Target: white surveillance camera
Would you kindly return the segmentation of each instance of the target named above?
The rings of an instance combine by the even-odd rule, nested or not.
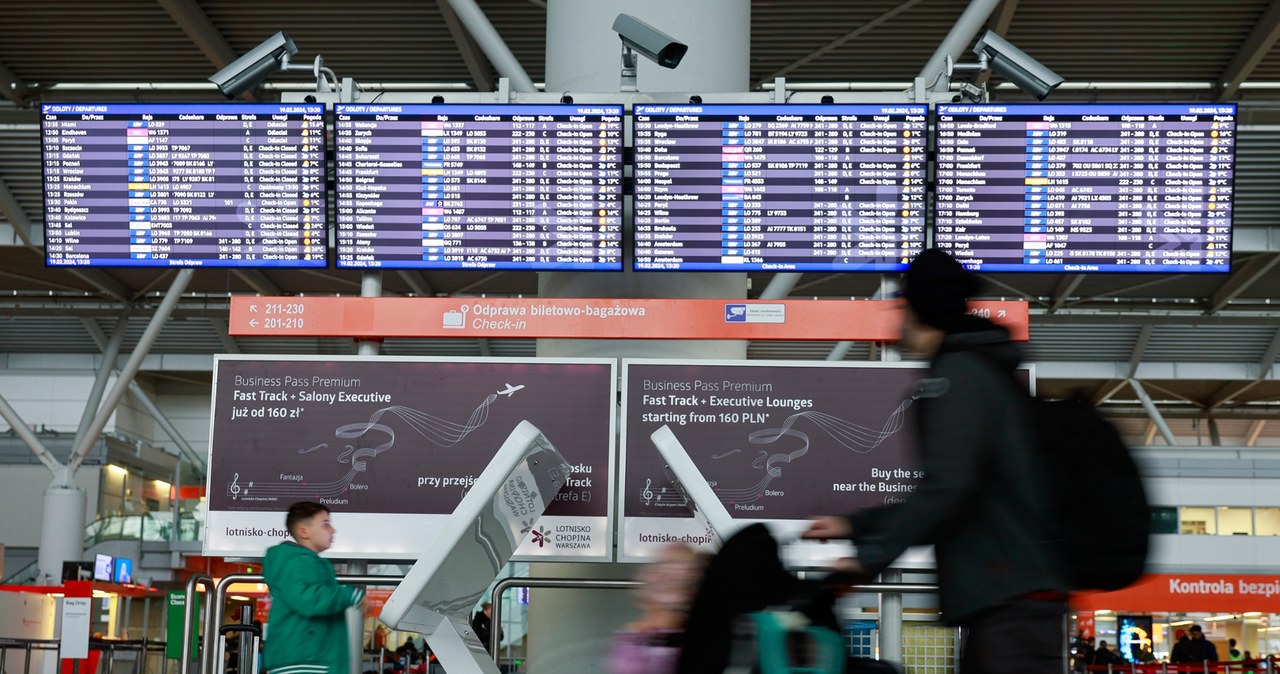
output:
[[[283,32],[279,32],[231,63],[209,78],[226,97],[233,98],[256,87],[273,74],[283,69],[287,64],[289,58],[297,53],[298,49],[289,36]]]
[[[618,33],[624,43],[630,48],[661,66],[672,69],[677,67],[688,50],[688,46],[639,19],[627,14],[619,14],[613,24],[612,29]]]
[[[992,70],[1012,82],[1019,88],[1039,100],[1043,100],[1054,89],[1064,81],[1062,77],[1022,51],[993,31],[988,30],[976,44],[973,49],[974,54],[987,59]]]

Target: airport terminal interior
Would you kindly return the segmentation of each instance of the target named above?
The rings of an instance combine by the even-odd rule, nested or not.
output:
[[[492,601],[500,672],[603,672],[610,636],[634,616],[634,577],[671,540],[714,550],[718,516],[769,523],[797,573],[815,573],[834,553],[793,539],[810,518],[902,501],[913,491],[913,392],[928,362],[897,344],[901,271],[921,249],[941,247],[982,278],[972,311],[1007,327],[1024,352],[1024,376],[1043,398],[1083,397],[1117,428],[1138,464],[1151,508],[1151,547],[1143,579],[1121,591],[1074,593],[1064,637],[1094,636],[1129,661],[1167,659],[1179,634],[1198,624],[1226,661],[1230,640],[1271,672],[1280,646],[1280,0],[388,0],[289,2],[281,0],[6,0],[0,12],[0,674],[89,667],[106,674],[253,674],[254,621],[270,634],[271,595],[261,576],[264,549],[282,540],[289,503],[315,499],[333,510],[336,571],[368,589],[362,672],[433,674],[459,653],[405,619],[401,627],[395,588],[427,566],[470,570],[465,620]],[[876,582],[838,602],[843,642],[855,655],[884,658],[913,674],[957,672],[961,634],[940,619],[931,549],[912,549]],[[469,567],[459,523],[489,498],[510,521],[507,550]],[[554,488],[501,462],[522,452],[558,460]],[[1092,522],[1097,547],[1115,545],[1114,521]],[[493,661],[455,665],[453,672],[495,672]]]

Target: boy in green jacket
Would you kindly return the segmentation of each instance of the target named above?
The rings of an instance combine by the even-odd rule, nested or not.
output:
[[[348,635],[345,612],[349,607],[362,604],[365,590],[360,587],[344,587],[338,583],[331,563],[318,556],[332,546],[335,531],[330,522],[330,511],[322,504],[311,502],[298,502],[289,507],[285,525],[295,541],[285,541],[268,549],[263,562],[263,571],[272,599],[267,638],[264,645],[263,666],[271,674],[349,674]]]

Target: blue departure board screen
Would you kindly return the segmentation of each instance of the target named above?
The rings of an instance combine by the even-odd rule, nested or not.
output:
[[[622,270],[622,193],[623,109],[616,105],[443,105],[357,104],[335,106],[337,266],[345,268],[489,269],[518,270]]]
[[[327,263],[324,106],[320,104],[44,104],[41,113],[44,188],[46,261],[49,266],[160,267],[325,267]]]
[[[936,125],[937,149],[934,241],[973,270],[992,272],[1230,272],[1237,107],[1228,104],[1136,105],[938,105]]]
[[[922,105],[636,105],[634,109],[635,171],[635,270],[788,271],[901,271],[925,243],[927,108]]]

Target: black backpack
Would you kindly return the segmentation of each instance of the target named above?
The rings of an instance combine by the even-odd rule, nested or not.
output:
[[[1117,430],[1085,399],[1078,397],[1062,400],[1049,400],[1033,396],[1030,406],[1052,487],[1053,515],[1059,528],[1057,556],[1064,578],[1072,590],[1116,590],[1134,583],[1143,573],[1148,553],[1151,516],[1146,494],[1137,466]],[[1099,540],[1095,532],[1101,527],[1109,532],[1105,540]]]

